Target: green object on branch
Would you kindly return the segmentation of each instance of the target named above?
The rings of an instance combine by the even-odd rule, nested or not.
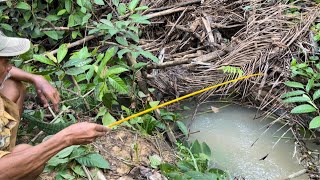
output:
[[[28,114],[25,113],[21,116],[25,119],[28,120],[31,126],[37,126],[39,129],[48,134],[51,135],[55,134],[67,127],[75,123],[71,122],[65,123],[54,123],[52,124],[44,122],[38,120],[34,117]]]

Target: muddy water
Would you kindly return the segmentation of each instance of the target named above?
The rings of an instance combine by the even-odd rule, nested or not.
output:
[[[190,140],[198,139],[201,142],[205,142],[212,148],[212,160],[216,166],[227,171],[234,176],[241,176],[247,179],[254,180],[275,179],[287,177],[287,176],[303,169],[298,163],[297,157],[293,157],[294,151],[294,142],[291,140],[281,140],[273,149],[272,147],[278,139],[276,136],[280,137],[288,128],[287,126],[275,134],[275,132],[283,125],[277,124],[273,126],[261,137],[261,133],[266,129],[265,125],[271,122],[271,119],[262,120],[260,119],[254,119],[256,110],[233,105],[219,109],[218,113],[205,113],[197,115],[191,126],[191,132],[201,131],[190,136]],[[198,109],[201,112],[208,111],[212,106],[220,108],[226,104],[214,104],[206,103]],[[189,115],[193,113],[192,104],[190,103],[186,105],[192,109],[183,115]],[[307,176],[301,176],[295,179],[308,179]],[[251,146],[259,136],[260,138],[252,147]],[[191,118],[189,117],[185,121],[187,124]],[[289,133],[285,137],[290,137],[293,135]],[[264,159],[267,154],[268,156]]]

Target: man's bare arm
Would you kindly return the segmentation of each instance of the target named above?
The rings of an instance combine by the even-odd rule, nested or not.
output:
[[[45,108],[49,105],[49,101],[51,101],[55,110],[58,111],[58,104],[60,100],[60,96],[59,93],[56,88],[55,88],[43,77],[39,75],[35,75],[24,71],[18,68],[14,67],[10,70],[12,80],[13,79],[19,81],[27,82],[31,83],[35,86],[38,96],[41,100]]]
[[[84,144],[91,143],[98,137],[105,135],[109,130],[108,128],[101,125],[90,123],[85,122],[81,123],[75,124],[61,131],[46,141],[36,146],[28,148],[28,149],[12,153],[0,159],[0,179],[8,179],[12,180],[21,179],[27,179],[25,178],[35,174],[33,172],[44,166],[48,160],[61,150],[66,147],[71,145]]]
[[[68,145],[62,132],[57,134],[45,142],[38,145],[19,152],[10,154],[0,159],[0,179],[22,179],[27,176],[31,174],[36,170],[40,168],[53,156]]]

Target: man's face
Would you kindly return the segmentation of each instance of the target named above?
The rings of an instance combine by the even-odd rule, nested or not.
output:
[[[5,79],[12,67],[12,66],[9,62],[8,58],[4,57],[0,57],[0,87],[1,85]]]

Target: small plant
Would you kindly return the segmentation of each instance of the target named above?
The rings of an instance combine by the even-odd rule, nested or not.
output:
[[[320,23],[316,23],[316,24],[312,26],[311,30],[313,31],[315,35],[314,36],[314,40],[315,42],[319,42],[320,40]],[[320,4],[320,1],[319,2]]]
[[[244,72],[239,67],[229,66],[223,66],[220,68],[218,68],[224,72],[222,73],[226,73],[232,75],[242,76]]]
[[[318,56],[311,56],[307,62],[297,63],[297,60],[295,59],[292,60],[291,65],[292,78],[296,77],[298,79],[299,77],[299,82],[295,81],[289,81],[285,82],[285,85],[292,88],[294,90],[282,95],[281,97],[285,103],[293,103],[296,105],[291,111],[292,114],[307,114],[313,118],[309,124],[309,128],[311,129],[320,127],[320,114],[319,109],[317,105],[320,97],[320,64]]]
[[[187,179],[198,180],[196,179],[211,180],[215,179],[220,180],[227,179],[228,174],[219,169],[214,168],[210,168],[210,163],[209,165],[211,155],[211,151],[209,147],[206,143],[200,144],[197,140],[190,145],[184,145],[180,143],[177,143],[178,150],[178,154],[179,162],[175,165],[170,164],[166,163],[162,164],[159,166],[162,173],[169,179],[180,179],[182,180]]]
[[[86,177],[86,175],[82,167],[83,166],[89,167],[93,167],[105,169],[109,169],[109,163],[98,153],[92,151],[90,146],[82,146],[76,145],[78,146],[71,146],[64,149],[57,154],[48,161],[45,170],[45,172],[49,172],[55,170],[53,171],[58,172],[55,178],[56,179],[74,179],[77,177]]]

